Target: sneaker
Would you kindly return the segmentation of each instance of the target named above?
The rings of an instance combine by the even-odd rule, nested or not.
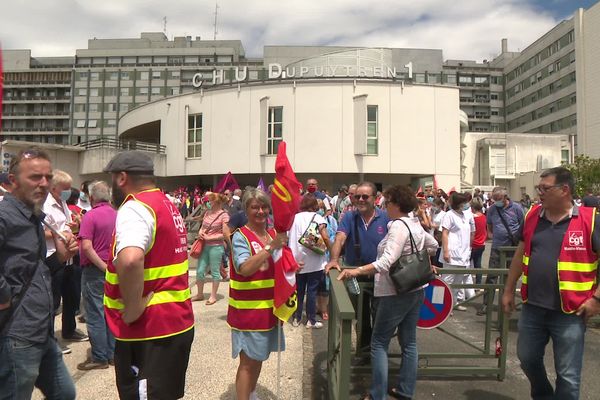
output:
[[[315,321],[315,323],[314,324],[309,321],[306,324],[306,328],[309,329],[319,329],[323,327],[323,323],[320,321]]]
[[[293,318],[292,322],[292,326],[294,327],[298,327],[300,324],[300,320],[295,318]]]
[[[76,342],[81,342],[88,341],[89,337],[83,333],[83,332],[78,329],[76,329],[69,335],[64,335],[62,336],[64,340]]]
[[[477,316],[482,316],[487,314],[487,311],[485,307],[483,307],[479,309],[476,313]]]
[[[73,351],[70,348],[63,344],[59,344],[61,351],[63,355],[69,354]]]
[[[105,361],[106,362],[97,362],[90,359],[78,364],[77,367],[78,370],[82,370],[84,371],[98,369],[106,369],[109,367],[109,363]]]
[[[458,311],[467,311],[467,307],[460,305],[456,305],[454,309]]]

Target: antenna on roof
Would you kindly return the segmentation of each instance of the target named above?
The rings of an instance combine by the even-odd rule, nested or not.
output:
[[[217,23],[218,11],[219,7],[218,5],[218,1],[215,2],[214,22],[214,33],[213,40],[216,40],[218,31],[217,28]]]
[[[163,22],[163,31],[166,37],[167,33],[167,18],[165,15],[162,20]]]

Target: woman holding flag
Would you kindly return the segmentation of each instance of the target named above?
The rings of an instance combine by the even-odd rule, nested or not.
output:
[[[285,349],[282,333],[281,343],[278,347],[278,321],[273,312],[275,268],[273,253],[287,244],[287,235],[283,233],[276,233],[274,229],[267,229],[267,218],[271,209],[270,199],[265,193],[257,189],[247,190],[242,201],[249,222],[234,233],[232,240],[232,264],[228,315],[226,320],[232,329],[232,358],[241,357],[236,377],[236,391],[238,400],[251,400],[257,398],[255,392],[263,361],[269,358],[270,353]]]

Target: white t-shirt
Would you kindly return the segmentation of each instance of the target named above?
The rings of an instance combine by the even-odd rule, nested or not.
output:
[[[443,251],[440,253],[439,260],[442,263],[460,266],[470,266],[471,248],[471,232],[475,232],[475,226],[473,216],[470,211],[461,213],[451,210],[446,213],[442,220],[441,227],[449,230],[448,239],[448,246],[450,258],[450,263],[446,262],[443,257]]]
[[[42,210],[46,216],[44,221],[56,230],[60,232],[67,231],[71,231],[70,227],[66,224],[72,222],[71,213],[66,202],[62,201],[63,200],[58,201],[49,193],[42,207]],[[47,250],[46,257],[49,257],[56,252],[56,248],[54,240],[51,238],[46,240],[46,244]],[[66,263],[70,266],[70,261]]]
[[[116,245],[115,254],[115,258],[121,250],[127,247],[137,247],[142,249],[145,253],[149,250],[155,225],[154,218],[146,207],[137,201],[128,201],[118,210],[115,229]]]
[[[327,225],[327,224],[323,216],[313,212],[301,212],[295,215],[294,221],[288,233],[288,245],[291,249],[295,259],[299,262],[304,262],[304,265],[298,273],[308,273],[323,270],[327,262],[327,258],[326,255],[320,255],[305,247],[298,242],[302,235],[308,227],[314,215],[314,221],[319,225]]]

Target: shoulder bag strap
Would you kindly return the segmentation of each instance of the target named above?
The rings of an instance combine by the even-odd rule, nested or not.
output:
[[[504,226],[508,234],[512,244],[515,245],[516,243],[515,238],[507,223],[507,222],[503,215],[503,210],[501,209],[499,209],[495,211],[499,212],[498,213],[502,223]]]
[[[396,220],[398,220],[402,222],[406,227],[409,233],[410,240],[411,246],[411,254],[418,252],[418,248],[415,241],[411,231],[407,223],[401,219],[400,218]]]

